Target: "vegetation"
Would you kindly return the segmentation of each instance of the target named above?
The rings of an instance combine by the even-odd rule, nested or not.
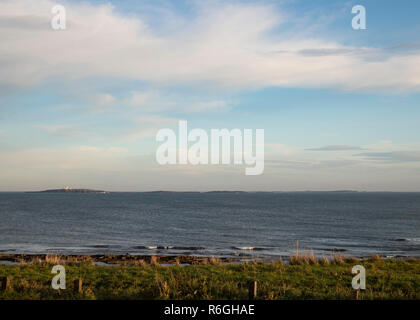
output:
[[[51,286],[53,263],[11,265],[0,265],[0,277],[7,277],[12,280],[7,290],[0,290],[0,299],[248,299],[248,282],[257,280],[258,286],[257,299],[355,299],[355,291],[350,284],[354,275],[350,272],[355,264],[363,265],[366,270],[366,290],[360,290],[359,299],[420,299],[420,259],[403,260],[388,260],[375,257],[365,261],[350,258],[338,257],[331,259],[316,259],[308,255],[292,257],[290,263],[285,264],[281,261],[269,263],[254,262],[239,264],[222,264],[216,259],[211,259],[207,265],[169,266],[162,266],[155,263],[150,264],[109,266],[98,266],[88,262],[65,264],[67,289],[63,290],[54,290]],[[77,292],[72,288],[75,279],[83,279],[82,293]]]

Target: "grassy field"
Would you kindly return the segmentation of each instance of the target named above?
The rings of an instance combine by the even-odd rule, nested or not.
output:
[[[0,299],[248,299],[248,282],[257,280],[258,288],[257,299],[355,299],[355,292],[350,284],[354,275],[351,272],[353,265],[360,264],[366,268],[366,290],[360,290],[359,299],[420,299],[420,259],[400,261],[375,258],[365,261],[359,261],[355,259],[336,258],[330,261],[304,258],[294,258],[288,265],[281,262],[233,264],[223,265],[215,261],[206,265],[182,266],[139,265],[97,266],[90,263],[71,263],[65,265],[67,289],[58,291],[51,288],[51,281],[54,275],[51,271],[53,263],[15,265],[11,266],[0,265],[0,277],[8,276],[11,281],[7,290],[0,290]],[[73,286],[74,280],[80,278],[83,282],[82,293],[75,292]]]

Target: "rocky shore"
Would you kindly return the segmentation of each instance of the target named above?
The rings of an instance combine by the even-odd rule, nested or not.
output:
[[[239,262],[243,259],[226,257],[220,258],[208,257],[186,256],[152,255],[115,255],[111,254],[99,255],[67,255],[45,254],[0,254],[0,261],[7,261],[17,263],[65,263],[71,263],[86,262],[125,265],[154,264],[183,264],[196,265],[212,263],[216,262],[225,263]]]

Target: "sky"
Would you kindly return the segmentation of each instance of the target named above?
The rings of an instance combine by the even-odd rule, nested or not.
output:
[[[184,191],[233,190],[258,191],[349,190],[372,191],[420,191],[420,2],[415,0],[392,1],[362,0],[353,1],[251,0],[98,1],[2,0],[0,6],[0,191],[39,190],[69,186],[117,191],[146,191],[161,190]],[[157,149],[156,133],[163,128],[177,129],[179,120],[187,120],[189,129],[265,129],[265,167],[263,175],[246,176],[242,165],[159,165],[154,157]],[[66,30],[51,29],[52,6],[62,4],[66,10]],[[355,4],[366,7],[366,30],[352,29],[352,8]]]

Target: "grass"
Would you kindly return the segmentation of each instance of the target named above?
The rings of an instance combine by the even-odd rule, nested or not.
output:
[[[248,299],[248,282],[258,281],[258,290],[257,299],[354,299],[355,293],[351,285],[352,275],[351,268],[358,263],[366,268],[366,290],[360,290],[359,299],[420,299],[420,259],[414,259],[402,261],[382,259],[378,257],[363,261],[352,258],[337,257],[316,259],[312,253],[297,255],[291,259],[289,264],[285,264],[281,261],[269,263],[254,262],[239,264],[222,264],[214,260],[204,265],[180,266],[161,266],[156,263],[135,265],[103,266],[96,266],[89,262],[65,264],[67,289],[58,291],[51,288],[51,281],[54,275],[50,273],[55,261],[53,257],[47,263],[15,265],[11,266],[0,265],[0,277],[8,277],[12,279],[10,287],[6,290],[0,290],[0,299],[235,299]],[[73,290],[73,281],[79,278],[83,279],[83,291],[79,294]]]

